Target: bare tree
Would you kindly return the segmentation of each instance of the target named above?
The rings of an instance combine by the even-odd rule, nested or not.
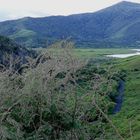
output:
[[[109,76],[106,77],[96,73],[94,73],[86,83],[87,85],[82,84],[78,81],[82,80],[82,70],[84,70],[87,64],[87,60],[82,60],[74,56],[73,49],[73,43],[65,41],[63,41],[53,45],[35,59],[28,58],[28,63],[20,68],[23,69],[22,74],[19,74],[17,70],[11,75],[7,74],[11,72],[11,67],[0,73],[0,118],[0,139],[4,140],[9,139],[13,140],[17,139],[26,140],[42,139],[46,140],[48,139],[53,140],[57,139],[64,140],[80,140],[78,139],[89,140],[99,138],[103,139],[106,134],[105,123],[109,122],[116,132],[119,138],[119,139],[123,139],[118,131],[106,114],[110,105],[108,100],[106,99],[107,95],[111,90],[111,84],[112,82]]]

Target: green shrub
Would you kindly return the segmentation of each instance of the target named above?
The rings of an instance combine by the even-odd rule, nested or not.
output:
[[[14,72],[9,69],[0,73],[0,118],[0,139],[3,140],[20,140],[46,140],[48,139],[53,140],[57,139],[72,140],[88,140],[94,138],[105,138],[107,133],[102,133],[107,131],[105,124],[109,127],[110,125],[106,122],[108,122],[115,128],[106,114],[108,113],[108,110],[111,104],[108,95],[112,89],[111,87],[112,83],[112,79],[110,77],[96,73],[92,75],[88,79],[87,86],[81,85],[77,82],[82,75],[77,73],[87,66],[85,62],[74,57],[72,51],[72,43],[68,43],[64,41],[54,45],[54,47],[49,49],[34,60],[29,59],[25,69],[21,75],[16,72]],[[104,74],[103,70],[101,73]]]

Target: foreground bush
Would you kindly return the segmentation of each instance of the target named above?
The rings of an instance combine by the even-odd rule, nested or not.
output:
[[[108,110],[111,105],[108,96],[111,90],[112,79],[107,75],[105,76],[94,73],[90,76],[87,73],[85,76],[84,72],[86,72],[86,61],[80,60],[73,56],[72,49],[73,44],[63,41],[63,42],[56,44],[51,48],[44,52],[34,60],[28,58],[28,64],[21,67],[22,74],[19,73],[10,69],[4,70],[0,72],[0,118],[0,139],[3,140],[49,140],[61,139],[68,140],[91,140],[96,138],[103,139],[110,136],[106,136],[106,131],[110,130],[110,125],[105,125],[109,122],[115,131],[113,133],[121,139],[122,138],[115,127],[107,116]],[[86,75],[88,76],[86,82],[84,80]]]

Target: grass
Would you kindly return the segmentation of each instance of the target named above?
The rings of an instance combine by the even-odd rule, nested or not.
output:
[[[85,58],[102,57],[100,56],[102,56],[114,54],[125,54],[135,52],[134,50],[128,49],[118,48],[120,49],[109,48],[111,49],[75,49],[75,53],[78,57]]]
[[[117,60],[115,68],[117,69],[121,69],[125,70],[127,74],[126,83],[124,100],[122,110],[117,114],[112,117],[113,121],[115,124],[119,129],[119,130],[126,140],[139,140],[140,138],[140,100],[140,64],[139,66],[140,61],[140,57],[138,56],[134,57],[129,57],[131,58]]]
[[[106,49],[101,48],[103,49],[85,49],[81,48],[83,49],[76,48],[75,50],[74,48],[74,54],[79,57],[82,58],[86,58],[91,59],[89,58],[94,58],[98,57],[96,58],[102,57],[107,55],[116,54],[124,54],[136,52],[133,50],[129,49],[125,49],[121,48],[117,49],[112,48]],[[46,50],[46,48],[38,48],[34,50],[41,52],[45,52]],[[55,50],[56,52],[56,49]]]

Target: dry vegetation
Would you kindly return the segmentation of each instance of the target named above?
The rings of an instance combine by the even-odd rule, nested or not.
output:
[[[16,71],[14,69],[14,65],[10,65],[8,69],[1,69],[0,76],[0,140],[53,140],[57,139],[64,140],[82,140],[107,139],[113,137],[117,139],[123,139],[120,135],[116,127],[112,123],[107,115],[109,107],[112,105],[108,98],[108,94],[111,92],[113,80],[110,74],[104,74],[93,73],[85,84],[83,81],[84,72],[86,71],[87,62],[74,57],[72,52],[73,44],[63,41],[54,45],[53,44],[53,49],[51,48],[44,52],[35,59],[28,58],[28,63]],[[54,52],[54,49],[58,49],[59,51]]]

